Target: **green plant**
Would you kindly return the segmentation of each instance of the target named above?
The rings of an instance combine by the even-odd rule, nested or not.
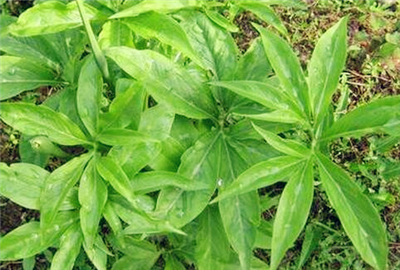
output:
[[[52,269],[71,269],[82,248],[96,269],[151,269],[161,254],[167,269],[184,269],[186,264],[195,264],[198,269],[264,269],[267,265],[253,256],[253,248],[271,249],[271,269],[275,269],[304,227],[313,198],[315,176],[321,180],[323,189],[337,212],[348,235],[364,260],[377,269],[386,269],[387,241],[377,210],[346,173],[329,159],[329,142],[338,137],[359,136],[367,132],[399,133],[400,98],[394,97],[376,100],[334,120],[331,103],[346,57],[346,17],[325,33],[318,42],[305,76],[296,57],[286,42],[271,31],[255,25],[261,35],[244,55],[240,55],[232,37],[226,29],[236,31],[232,22],[216,13],[221,4],[214,2],[204,5],[197,1],[97,1],[84,3],[80,0],[66,4],[56,1],[40,3],[20,16],[16,23],[9,17],[2,21],[7,27],[1,36],[7,41],[2,58],[9,65],[1,71],[2,76],[16,68],[3,83],[6,99],[28,89],[55,83],[62,89],[39,106],[24,102],[2,102],[0,114],[2,120],[23,134],[31,144],[21,150],[26,157],[23,163],[8,165],[1,163],[0,193],[25,207],[40,210],[40,221],[28,222],[0,239],[0,260],[28,259],[52,246],[58,248],[52,260]],[[59,55],[55,45],[43,54],[33,45],[43,39],[51,44],[56,41],[66,45],[72,52],[61,62],[44,60],[40,65],[13,59],[27,48],[32,57]],[[235,15],[239,8],[249,9],[262,19],[267,17],[281,34],[287,33],[267,6],[279,1],[243,1],[224,5]],[[275,203],[267,196],[260,197],[256,189],[274,184],[279,181],[287,182],[279,201],[276,217],[271,222],[260,218],[262,212]],[[49,156],[60,156],[67,161],[51,173],[43,169]],[[80,145],[84,150],[78,155],[66,154],[69,147]],[[19,84],[19,78],[30,79],[29,84]],[[91,51],[83,51],[84,45],[90,45]],[[290,140],[276,134],[292,135]],[[43,67],[52,69],[49,73],[42,72]],[[79,39],[86,31],[88,39]],[[104,232],[102,224],[111,231]]]

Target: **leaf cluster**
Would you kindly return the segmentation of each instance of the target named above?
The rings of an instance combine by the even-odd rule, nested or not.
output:
[[[143,269],[151,269],[161,255],[167,269],[185,269],[185,264],[194,264],[199,269],[266,269],[266,263],[253,256],[253,249],[271,249],[270,269],[276,269],[307,223],[315,188],[325,192],[344,229],[363,260],[376,269],[387,269],[388,248],[385,228],[374,205],[347,173],[330,159],[329,145],[332,140],[342,137],[356,137],[375,132],[397,136],[400,132],[400,98],[395,96],[376,100],[337,118],[331,104],[346,58],[346,16],[321,36],[305,71],[284,37],[288,32],[269,5],[278,5],[305,8],[301,1],[248,1],[206,2],[194,0],[166,1],[154,0],[40,1],[17,18],[1,15],[1,101],[0,119],[22,133],[25,147],[21,148],[22,163],[10,165],[0,163],[0,194],[27,208],[40,210],[40,220],[24,224],[0,239],[0,261],[29,258],[51,247],[57,247],[50,269],[72,269],[82,251],[97,269]],[[239,31],[232,22],[235,15],[242,10],[248,10],[273,27],[276,31],[254,24],[260,35],[245,54],[241,55],[230,33]],[[56,86],[62,89],[40,105],[9,101],[11,97],[40,86]],[[278,182],[285,183],[274,218],[270,220],[261,219],[261,214],[275,198],[259,195],[258,190]],[[51,172],[44,169],[50,156],[64,157],[68,162]],[[64,153],[65,146],[80,146],[86,150],[80,155]],[[160,248],[156,241],[166,238],[170,247]],[[228,9],[230,17],[226,18],[217,11],[221,8]],[[288,131],[303,135],[287,138]],[[102,232],[102,223],[111,230]]]

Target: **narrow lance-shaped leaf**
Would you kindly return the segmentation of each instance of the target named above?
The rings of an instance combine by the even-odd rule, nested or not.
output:
[[[104,24],[100,33],[98,42],[100,47],[104,50],[105,48],[117,46],[121,46],[134,47],[133,40],[133,34],[131,30],[128,26],[119,20],[115,20],[113,21],[109,21]]]
[[[337,213],[344,229],[355,247],[365,261],[376,269],[381,270],[387,269],[388,246],[386,233],[378,212],[374,206],[368,198],[346,173],[345,171],[336,165],[320,152],[316,154],[322,183],[330,202]]]
[[[258,2],[254,1],[252,2],[240,2],[239,1],[238,6],[251,12],[257,16],[259,18],[272,26],[278,30],[281,34],[286,35],[288,34],[287,30],[284,24],[283,23],[271,8],[267,5],[261,2]]]
[[[105,205],[104,209],[103,210],[103,215],[107,222],[111,228],[114,234],[118,236],[118,235],[122,234],[122,229],[123,231],[122,224],[122,223],[118,216],[115,212],[110,202],[108,201]]]
[[[115,61],[123,70],[136,79],[142,82],[146,87],[148,92],[160,103],[166,103],[177,113],[190,117],[199,119],[208,118],[215,118],[216,112],[215,103],[208,88],[204,87],[199,81],[194,79],[189,72],[177,66],[171,61],[165,57],[153,51],[143,50],[137,50],[126,47],[113,47],[106,50],[106,55]]]
[[[136,144],[134,143],[146,142],[157,143],[158,141],[153,139],[149,136],[146,134],[137,131],[125,129],[109,129],[102,132],[102,133],[97,136],[98,142],[99,141],[107,145],[122,145],[126,146]]]
[[[70,28],[74,28],[83,24],[81,20],[76,1],[65,4],[59,1],[45,1],[45,2],[38,4],[27,10],[20,15],[16,24],[12,25],[10,28],[11,33],[18,36],[27,36],[40,35],[59,32]],[[84,9],[89,20],[99,15],[97,10],[91,6],[84,4]]]
[[[301,168],[292,176],[285,187],[279,202],[276,217],[274,223],[271,249],[271,264],[270,269],[273,270],[277,269],[281,260],[284,256],[286,252],[293,244],[301,232],[307,220],[313,199],[313,161],[311,157],[310,159],[303,163]]]
[[[185,270],[186,268],[179,260],[172,255],[167,255],[165,263],[165,269],[163,270]]]
[[[253,126],[258,133],[273,147],[279,151],[288,155],[294,156],[296,157],[303,158],[308,156],[311,154],[311,150],[306,146],[303,144],[299,142],[294,140],[284,139],[273,133],[263,129],[253,124]]]
[[[220,163],[221,135],[219,131],[212,131],[206,134],[184,153],[181,164],[178,170],[178,173],[195,182],[202,182],[208,186],[207,189],[192,191],[185,191],[171,187],[165,188],[161,190],[157,203],[155,214],[163,217],[167,217],[171,224],[177,227],[183,226],[199,215],[207,205],[215,189],[216,183],[219,176],[215,166]]]
[[[181,175],[177,174],[173,172],[161,171],[152,171],[154,172],[139,173],[130,181],[132,188],[135,192],[146,193],[152,192],[163,188],[167,186],[174,186],[179,188],[183,190],[195,190],[206,189],[208,186],[204,183],[200,182],[196,182]]]
[[[20,102],[22,103],[1,103],[0,115],[1,119],[9,125],[27,135],[44,135],[54,142],[64,145],[68,145],[89,144],[85,136],[78,126],[63,114],[56,112],[45,106],[37,106],[33,104]]]
[[[240,0],[238,1],[249,2],[259,2],[263,3],[267,5],[277,5],[285,7],[290,7],[294,8],[305,9],[307,8],[307,4],[301,0]]]
[[[199,219],[195,219],[199,222],[199,227],[196,238],[196,250],[195,255],[198,266],[200,270],[214,270],[216,262],[220,260],[222,261],[226,259],[231,252],[231,248],[225,233],[221,218],[219,214],[218,208],[212,206],[206,208],[198,218]]]
[[[347,17],[344,17],[324,34],[320,38],[314,50],[309,64],[308,65],[308,79],[309,91],[315,122],[315,126],[318,127],[322,120],[329,105],[330,105],[332,96],[337,88],[339,81],[339,77],[345,64],[346,56],[346,29]]]
[[[10,261],[28,258],[43,251],[56,242],[66,229],[79,219],[76,212],[65,211],[59,213],[54,222],[45,232],[46,239],[41,238],[41,234],[40,223],[36,221],[29,222],[17,228],[6,235],[0,238],[0,261]]]
[[[105,79],[107,80],[109,79],[109,75],[108,66],[106,58],[104,54],[101,50],[99,45],[94,34],[87,15],[86,14],[85,6],[84,5],[82,1],[83,0],[76,0],[76,4],[78,5],[78,9],[85,28],[86,32],[88,36],[93,53],[93,54],[98,66],[102,73]]]
[[[287,156],[283,156],[270,159],[259,163],[253,166],[239,175],[237,179],[233,183],[227,187],[220,193],[218,197],[214,199],[211,204],[229,197],[234,196],[248,192],[263,187],[271,185],[279,181],[281,181],[287,178],[292,174],[294,169],[298,168],[299,164],[303,160],[296,157]]]
[[[302,118],[296,113],[291,110],[277,110],[265,113],[257,114],[252,114],[237,112],[237,110],[233,113],[236,115],[245,117],[249,119],[252,119],[262,121],[271,122],[292,124],[297,123],[303,124],[304,123],[304,119]]]
[[[79,115],[86,128],[93,137],[97,134],[100,110],[100,103],[102,94],[103,86],[103,81],[101,72],[93,57],[86,58],[86,60],[81,69],[78,83],[77,98],[77,107]]]
[[[110,19],[122,18],[127,17],[134,17],[140,14],[152,11],[161,12],[168,12],[184,8],[195,7],[200,5],[199,1],[195,0],[179,0],[175,1],[155,0],[145,0],[138,3],[138,4],[126,9],[119,12],[110,17]]]
[[[120,146],[116,146],[112,147],[108,155],[108,156],[113,158],[122,168],[128,177],[131,178],[152,161],[160,152],[161,148],[160,143],[152,141],[147,141],[145,142],[136,142],[129,145]]]
[[[234,92],[239,95],[257,102],[267,107],[273,109],[288,109],[290,104],[282,90],[276,88],[266,83],[255,81],[217,81],[215,82],[210,82],[209,84],[222,87]]]
[[[119,165],[110,157],[101,157],[97,163],[97,170],[102,178],[109,182],[114,189],[120,194],[128,200],[134,207],[136,203],[135,200],[134,190],[131,185],[128,178],[125,173]]]
[[[213,11],[207,8],[204,9],[204,10],[207,16],[215,23],[230,32],[238,32],[239,30],[239,29],[236,25],[232,23],[226,18],[219,13],[215,11]]]
[[[179,23],[167,15],[154,12],[146,12],[146,13],[124,20],[124,22],[134,33],[139,35],[147,39],[153,38],[157,38],[161,42],[171,46],[184,54],[193,60],[197,64],[204,67],[202,63],[201,59],[194,51],[185,32],[179,24]]]
[[[216,25],[203,13],[191,10],[187,10],[180,12],[181,25],[185,30],[194,49],[197,54],[202,60],[204,66],[211,71],[213,76],[212,80],[233,80],[234,73],[236,68],[238,50],[233,38],[229,33]],[[213,87],[212,89],[214,98],[222,104],[225,108],[229,108],[232,104],[236,97],[233,93],[224,91],[218,87]]]
[[[91,156],[89,155],[82,155],[82,156],[75,158],[53,171],[44,183],[43,189],[40,198],[41,226],[44,231],[49,225],[51,225],[62,203],[66,197],[68,193],[79,180],[82,174],[84,168]]]
[[[24,91],[34,89],[41,86],[51,85],[55,85],[60,83],[53,71],[47,67],[31,60],[13,56],[4,55],[0,57],[0,78],[1,76],[0,85],[1,89],[0,96],[0,100],[4,100],[15,96]]]
[[[55,253],[51,263],[51,267],[50,270],[69,270],[73,269],[75,261],[80,252],[83,239],[82,233],[78,222],[69,227],[61,237],[60,247],[58,251]]]
[[[268,60],[265,53],[262,43],[261,38],[257,38],[253,40],[250,46],[247,50],[244,55],[241,56],[236,66],[234,78],[237,80],[242,80],[263,81],[267,79],[272,73],[272,69]]]
[[[122,79],[117,80],[116,87],[115,86],[116,98],[112,102],[109,107],[109,112],[100,114],[100,127],[99,125],[100,132],[112,128],[123,128],[130,127],[135,130],[138,128],[139,123],[141,119],[141,112],[143,111],[145,96],[146,94],[142,85],[136,81],[129,79],[122,78]]]
[[[112,207],[119,217],[125,222],[130,225],[124,229],[123,234],[146,234],[163,233],[168,232],[181,234],[186,235],[184,232],[176,228],[170,224],[170,222],[164,219],[150,218],[148,214],[143,211],[143,209],[136,210],[130,205],[126,202],[122,201],[118,201],[117,203],[112,203]]]
[[[400,134],[400,96],[394,96],[379,99],[368,104],[359,107],[342,117],[331,126],[322,137],[322,140],[332,139],[340,137],[361,136],[368,133],[377,132],[385,132],[396,136],[396,135]]]
[[[43,184],[49,175],[49,172],[42,168],[33,164],[21,163],[16,163],[9,166],[4,163],[0,163],[0,195],[8,198],[14,202],[26,208],[33,209],[39,209],[39,198]]]
[[[242,270],[250,269],[252,255],[252,249],[254,245],[258,226],[260,221],[260,209],[258,195],[256,190],[239,195],[229,197],[224,200],[219,202],[219,208],[223,225],[229,241],[239,258],[240,264]],[[220,179],[228,184],[232,181],[251,164],[251,160],[246,158],[246,151],[249,149],[242,145],[236,145],[236,148],[231,147],[228,137],[223,136],[221,159],[225,161],[220,164]],[[223,192],[226,185],[222,184],[219,189]]]
[[[84,235],[85,249],[92,249],[96,237],[100,219],[101,217],[104,206],[107,200],[107,188],[104,182],[98,174],[96,170],[96,165],[98,157],[93,157],[89,162],[85,169],[81,178],[79,190],[79,201],[81,205],[80,214],[80,221],[83,234]]]
[[[88,257],[95,267],[99,270],[107,270],[107,252],[101,248],[99,247],[104,246],[104,244],[100,235],[96,234],[95,239],[95,243],[90,248],[88,245],[84,240],[83,245],[83,246],[86,253]]]
[[[295,100],[297,106],[293,109],[300,115],[307,119],[310,111],[310,107],[308,93],[308,89],[304,74],[299,61],[287,42],[272,32],[258,25],[254,25],[261,36],[266,54],[283,88],[290,97]]]

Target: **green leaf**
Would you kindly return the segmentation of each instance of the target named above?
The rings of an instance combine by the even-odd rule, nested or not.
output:
[[[392,163],[387,163],[384,170],[383,169],[382,175],[386,181],[390,181],[390,179],[395,179],[399,177],[400,175],[400,162],[390,162]]]
[[[271,221],[267,221],[263,218],[260,222],[260,224],[257,228],[257,230],[256,239],[254,244],[254,248],[271,249],[272,238],[273,226],[273,220]],[[262,211],[264,210],[262,207]],[[275,203],[278,204],[278,203],[279,202]]]
[[[257,25],[254,25],[261,36],[266,54],[284,90],[294,101],[296,105],[293,109],[300,115],[307,119],[310,108],[308,93],[308,89],[305,77],[299,61],[289,45],[280,37],[268,30]]]
[[[155,0],[144,0],[133,6],[117,13],[110,17],[110,19],[122,18],[127,17],[134,17],[146,12],[153,11],[160,12],[164,13],[185,8],[191,7],[195,7],[200,5],[199,1],[195,0],[177,0],[173,1]]]
[[[0,36],[0,44],[2,44],[1,50],[5,52],[7,55],[16,56],[34,62],[38,65],[53,69],[54,75],[58,75],[64,70],[63,79],[71,83],[72,82],[65,73],[67,69],[68,63],[73,62],[74,59],[78,59],[84,51],[84,46],[87,42],[87,41],[82,32],[73,29],[57,33],[38,36],[23,37],[13,36],[12,35]]]
[[[196,251],[195,253],[197,265],[200,270],[215,270],[215,261],[228,261],[227,259],[232,252],[223,226],[221,218],[219,214],[218,208],[211,206],[206,208],[196,220],[199,222],[199,227],[196,236]]]
[[[159,140],[164,140],[168,138],[174,121],[175,115],[165,104],[159,104],[146,110],[142,113],[141,120],[139,126],[139,131],[148,134],[153,138]]]
[[[271,258],[270,269],[274,270],[278,268],[279,264],[286,252],[293,244],[301,232],[305,225],[307,220],[313,199],[313,182],[314,178],[313,171],[313,161],[311,157],[309,160],[302,164],[302,168],[297,171],[289,180],[285,187],[280,199],[274,223],[271,250]]]
[[[111,228],[113,232],[117,237],[120,235],[122,235],[122,230],[123,230],[121,221],[108,200],[103,210],[103,215],[108,224]]]
[[[134,196],[135,189],[132,189],[132,186],[128,178],[125,173],[119,165],[115,162],[113,158],[109,157],[101,157],[97,163],[97,170],[102,178],[110,183],[113,188],[135,206],[135,194]]]
[[[199,12],[186,10],[185,12],[180,12],[181,25],[185,30],[195,51],[202,60],[203,64],[202,66],[211,71],[213,76],[212,81],[225,80],[233,80],[235,70],[237,61],[238,50],[233,38],[228,32],[215,25],[207,16]],[[232,93],[224,91],[218,87],[213,87],[212,91],[215,99],[221,103],[226,108],[230,107],[237,96]]]
[[[201,59],[194,51],[185,32],[179,24],[179,23],[167,15],[154,12],[148,12],[131,18],[124,20],[124,22],[134,33],[139,35],[147,39],[154,38],[158,39],[161,42],[171,46],[184,54],[193,60],[196,64],[202,65]],[[160,23],[161,20],[164,23]]]
[[[239,95],[257,102],[269,108],[274,109],[288,109],[287,99],[282,91],[268,84],[256,81],[217,81],[215,82],[210,82],[209,84],[222,87],[234,92]]]
[[[259,18],[272,26],[277,29],[280,33],[284,35],[288,35],[287,29],[281,20],[269,6],[261,2],[258,2],[254,1],[252,2],[240,2],[239,1],[238,6],[251,12]]]
[[[43,168],[45,167],[48,162],[50,155],[46,153],[42,153],[38,151],[37,151],[32,147],[31,140],[35,137],[21,135],[19,142],[19,155],[21,159],[21,162],[34,164]]]
[[[386,232],[381,220],[379,214],[374,206],[368,198],[346,173],[339,167],[322,154],[316,153],[321,180],[330,202],[337,213],[344,229],[346,233],[361,256],[366,262],[376,269],[387,269],[388,246]]]
[[[161,149],[160,143],[149,141],[144,142],[136,142],[129,145],[121,146],[113,146],[108,155],[108,156],[113,158],[122,168],[128,177],[131,178],[139,172],[143,168],[147,165],[160,153]]]
[[[12,261],[30,257],[43,251],[56,242],[66,229],[72,224],[77,221],[78,217],[76,212],[60,212],[51,227],[50,227],[45,231],[46,239],[41,238],[40,223],[35,221],[27,223],[15,229],[6,235],[0,238],[0,261]]]
[[[157,203],[156,212],[159,216],[168,218],[171,224],[177,227],[181,227],[191,221],[201,213],[207,205],[215,189],[216,184],[219,178],[219,174],[214,165],[219,164],[221,147],[221,135],[219,131],[213,131],[206,134],[201,138],[190,148],[185,152],[181,159],[182,161],[177,173],[187,178],[191,179],[195,182],[201,182],[207,185],[207,189],[192,191],[185,191],[171,187],[162,189],[160,192]]]
[[[256,81],[265,81],[272,73],[272,69],[270,64],[265,53],[262,43],[261,38],[257,38],[253,40],[250,46],[247,50],[245,54],[241,56],[237,64],[234,76],[235,80]]]
[[[0,113],[1,119],[9,125],[27,135],[44,135],[54,142],[64,145],[89,144],[84,135],[77,125],[64,115],[43,106],[37,106],[33,104],[20,102],[22,103],[2,103]]]
[[[342,19],[321,36],[314,50],[310,61],[308,65],[308,77],[309,93],[315,121],[315,126],[318,127],[331,103],[332,96],[337,88],[339,81],[339,77],[345,64],[346,56],[346,31],[347,17]]]
[[[107,56],[114,60],[123,70],[136,79],[144,83],[147,91],[160,103],[167,103],[177,113],[189,117],[201,119],[206,118],[214,118],[215,113],[215,105],[210,92],[198,81],[193,78],[189,72],[177,66],[167,58],[153,51],[142,50],[141,51],[125,47],[113,47],[106,50]]]
[[[265,4],[268,5],[277,5],[285,7],[294,8],[305,9],[307,8],[307,4],[301,0],[238,0],[240,1],[253,3],[254,2],[260,3],[260,2]]]
[[[205,189],[209,186],[201,182],[196,182],[192,180],[180,175],[173,172],[161,171],[155,171],[142,173],[137,174],[130,182],[133,192],[146,193],[156,191],[168,186],[173,186],[188,191]]]
[[[36,257],[34,256],[31,257],[23,259],[22,264],[22,266],[23,270],[34,270],[34,269],[36,262]]]
[[[311,255],[312,253],[318,246],[322,236],[321,229],[316,227],[315,225],[311,223],[311,224],[307,225],[303,242],[299,261],[298,262],[296,268],[296,270],[301,270],[308,259]]]
[[[115,270],[119,269],[122,270],[143,270],[147,269],[150,270],[157,260],[160,254],[155,245],[145,240],[140,240],[130,236],[125,235],[122,239],[118,239],[112,238],[111,240],[118,250],[125,254],[127,256],[124,256],[116,262],[114,264],[112,269]],[[133,260],[136,263],[132,263]]]
[[[81,204],[80,215],[80,221],[83,234],[84,235],[85,249],[92,249],[99,226],[99,222],[101,218],[103,209],[107,199],[107,188],[103,180],[101,179],[96,170],[96,166],[98,157],[93,157],[89,162],[85,169],[81,178],[79,189],[79,203]]]
[[[249,119],[259,120],[260,121],[273,122],[289,124],[296,124],[294,123],[304,124],[304,119],[303,119],[296,113],[291,110],[276,110],[271,112],[258,114],[250,114],[238,112],[237,110],[233,113],[236,115],[245,117]]]
[[[136,130],[138,127],[141,118],[141,114],[143,107],[145,96],[145,92],[142,85],[133,80],[123,78],[118,80],[117,80],[115,92],[116,92],[116,96],[110,105],[108,112],[100,114],[100,130],[106,130],[110,128],[124,128],[129,127]]]
[[[229,241],[239,258],[241,269],[249,269],[251,264],[251,259],[253,255],[252,249],[255,243],[256,229],[260,221],[260,209],[258,195],[256,191],[252,191],[245,194],[236,195],[219,202],[219,208],[223,225]],[[220,163],[220,177],[217,183],[220,189],[219,192],[223,192],[226,186],[236,179],[239,174],[259,160],[253,158],[254,152],[245,143],[237,144],[235,140],[231,140],[228,136],[223,136],[221,158],[224,162]]]
[[[1,76],[0,85],[1,89],[0,100],[4,100],[17,95],[27,90],[31,90],[46,85],[55,85],[60,83],[53,71],[47,67],[31,60],[13,56],[3,55],[0,58],[1,63],[0,68],[0,78]]]
[[[152,261],[157,259],[160,253],[157,249],[156,245],[146,240],[136,238],[128,235],[125,235],[120,238],[114,238],[116,237],[110,239],[112,244],[115,245],[116,249],[120,251],[124,254],[128,256],[132,259],[138,260],[143,259]]]
[[[40,35],[59,32],[70,28],[74,28],[82,25],[81,19],[76,2],[65,4],[58,1],[47,1],[34,6],[21,14],[15,24],[10,27],[10,30],[13,35],[22,36],[29,36]],[[98,15],[98,11],[89,5],[85,5],[84,8],[88,18],[93,19]]]
[[[107,252],[102,248],[104,244],[100,235],[96,234],[95,236],[94,245],[91,246],[93,247],[89,247],[85,240],[83,243],[83,246],[86,253],[88,257],[95,267],[99,270],[107,270]]]
[[[104,24],[101,31],[99,35],[99,39],[98,41],[99,45],[103,50],[109,47],[124,46],[130,47],[134,47],[133,40],[133,35],[131,29],[127,25],[122,22],[118,20],[109,21]]]
[[[294,140],[284,139],[273,133],[263,129],[253,124],[253,126],[258,133],[273,147],[277,150],[285,154],[296,157],[303,158],[304,158],[311,155],[311,150],[305,145],[304,144]]]
[[[91,156],[89,155],[83,155],[73,159],[67,163],[58,168],[50,174],[50,176],[45,180],[40,198],[41,227],[44,230],[53,223],[55,217],[67,195],[76,184],[79,180],[85,167]]]
[[[234,196],[248,192],[263,187],[271,185],[275,183],[283,180],[289,177],[292,173],[298,167],[302,160],[298,158],[289,156],[283,156],[270,159],[259,163],[253,166],[238,176],[238,178],[230,185],[223,190],[216,199],[215,199],[210,203],[214,203],[229,197]]]
[[[140,213],[136,210],[130,205],[122,205],[118,203],[112,203],[112,206],[120,218],[125,222],[129,224],[123,231],[124,234],[152,234],[169,232],[181,234],[185,235],[185,233],[177,229],[173,226],[167,221],[160,219],[155,219],[150,217],[144,213]]]
[[[97,134],[100,110],[100,105],[102,94],[103,87],[103,83],[102,74],[95,61],[94,57],[90,57],[85,60],[81,70],[78,83],[77,98],[77,106],[79,115],[86,128],[93,137]]]
[[[83,0],[76,0],[76,1],[81,18],[85,28],[85,30],[88,36],[94,58],[102,74],[106,80],[109,80],[109,73],[108,66],[106,58],[97,41],[97,39],[90,24],[90,23],[85,11],[85,7],[82,1]]]
[[[206,8],[204,10],[207,16],[215,23],[221,27],[225,29],[230,32],[238,32],[239,30],[239,28],[219,13],[215,11],[210,10]]]
[[[61,239],[60,246],[59,250],[55,253],[51,263],[51,267],[50,270],[69,270],[73,269],[74,265],[76,259],[79,254],[83,240],[82,234],[79,223],[76,223],[68,228],[62,236]]]
[[[165,266],[164,270],[185,270],[186,268],[177,258],[172,255],[168,254],[165,260]]]
[[[335,138],[342,137],[361,136],[368,133],[377,132],[383,132],[397,136],[400,132],[400,96],[394,96],[379,99],[365,105],[359,107],[344,116],[334,123],[326,132],[323,136],[322,140],[331,140]]]
[[[250,268],[251,258],[253,256],[252,249],[254,245],[256,237],[256,228],[260,220],[259,216],[260,212],[258,198],[256,193],[251,192],[251,193],[234,196],[231,197],[219,202],[219,207],[225,230],[228,237],[229,241],[236,252],[238,253],[241,267],[244,270]]]
[[[45,180],[50,174],[42,168],[35,165],[23,163],[17,163],[13,164],[9,167],[4,163],[0,163],[0,195],[8,198],[14,202],[28,209],[39,209],[39,199],[42,187]]]
[[[145,142],[149,142],[156,143],[157,141],[153,139],[149,136],[145,134],[141,133],[137,131],[125,129],[107,129],[97,136],[97,140],[107,145],[121,145],[126,146],[131,145],[137,143]]]
[[[230,34],[218,27],[203,14],[199,12],[191,11],[186,11],[184,12],[180,12],[179,16],[182,16],[181,25],[185,30],[194,49],[202,60],[204,66],[212,71],[214,76],[219,80],[232,80],[236,65],[236,58],[238,54],[238,51],[234,41]]]
[[[158,254],[157,256],[154,260],[154,258],[148,259],[140,259],[134,260],[134,263],[132,263],[133,259],[129,256],[124,256],[119,259],[113,264],[112,269],[113,270],[151,270],[153,265],[154,265],[157,260]]]

